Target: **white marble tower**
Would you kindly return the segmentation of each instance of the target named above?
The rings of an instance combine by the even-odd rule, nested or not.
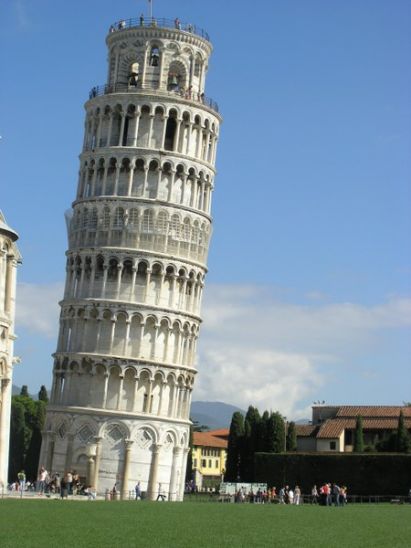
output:
[[[6,488],[8,481],[9,445],[10,431],[10,418],[13,368],[15,360],[13,354],[14,341],[16,337],[14,331],[16,284],[16,272],[17,266],[22,260],[16,244],[18,237],[17,233],[7,225],[4,217],[0,210],[0,492],[2,487]]]
[[[106,85],[92,88],[86,108],[84,145],[81,155],[77,196],[67,217],[69,243],[65,294],[61,304],[60,331],[54,361],[52,393],[47,415],[40,461],[50,471],[75,470],[102,493],[116,484],[125,499],[138,481],[149,498],[156,498],[159,490],[170,500],[182,500],[189,438],[191,394],[196,373],[195,358],[200,322],[200,309],[211,229],[210,207],[215,173],[214,166],[220,119],[217,105],[204,95],[206,74],[212,46],[206,33],[194,26],[161,19],[146,20],[122,20],[110,28],[106,41],[108,49],[108,76]]]

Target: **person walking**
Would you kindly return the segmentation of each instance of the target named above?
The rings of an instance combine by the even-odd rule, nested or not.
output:
[[[21,470],[17,475],[19,483],[20,497],[21,499],[23,496],[23,494],[25,490],[26,484],[26,475],[24,470]]]
[[[43,465],[40,469],[38,477],[38,491],[39,495],[40,495],[44,494],[46,483],[46,481],[48,474],[47,470],[46,470]]]
[[[135,489],[135,500],[141,500],[141,486],[140,481],[136,484]]]
[[[314,485],[311,490],[311,504],[318,504],[318,492],[317,487],[318,486]]]
[[[301,490],[299,486],[297,485],[296,484],[294,491],[294,503],[295,505],[299,505],[301,501]]]

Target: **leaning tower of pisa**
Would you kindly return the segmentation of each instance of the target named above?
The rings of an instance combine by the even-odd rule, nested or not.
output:
[[[196,373],[195,358],[200,322],[200,311],[211,228],[210,208],[215,172],[214,166],[220,119],[217,104],[205,96],[205,80],[212,46],[206,33],[194,25],[159,19],[121,20],[110,27],[106,40],[108,51],[108,75],[106,85],[92,87],[86,106],[85,127],[77,193],[70,212],[66,215],[69,239],[65,293],[61,302],[60,331],[54,361],[51,400],[48,408],[40,461],[52,473],[74,470],[101,493],[116,487],[125,498],[138,482],[149,498],[157,498],[159,492],[170,500],[182,500],[189,436],[191,394]]]

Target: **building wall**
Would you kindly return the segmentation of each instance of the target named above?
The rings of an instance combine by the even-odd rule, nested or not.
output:
[[[17,266],[21,259],[19,252],[15,243],[18,235],[6,225],[0,211],[0,488],[7,485],[8,477],[10,419],[12,380],[14,357],[13,353],[15,336],[14,327],[15,312],[16,278]]]
[[[193,470],[197,477],[196,484],[200,490],[202,486],[203,480],[212,477],[216,477],[223,478],[225,472],[227,453],[226,449],[222,448],[218,448],[195,446],[194,445],[192,458],[193,462]]]

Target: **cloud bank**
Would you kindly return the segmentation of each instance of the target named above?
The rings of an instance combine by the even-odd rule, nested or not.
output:
[[[404,341],[411,322],[411,299],[391,297],[384,302],[371,306],[352,303],[329,303],[324,296],[320,298],[307,295],[307,304],[286,303],[287,293],[276,288],[263,286],[207,285],[203,307],[203,319],[198,356],[198,375],[193,396],[194,400],[223,401],[246,409],[250,403],[264,409],[279,410],[289,418],[309,417],[312,399],[325,399],[330,403],[349,403],[354,385],[359,385],[361,402],[374,404],[376,387],[383,393],[386,380],[392,378],[394,363],[391,350],[398,347],[397,340]],[[22,344],[25,330],[38,335],[39,341],[57,339],[59,310],[58,303],[63,294],[63,283],[47,285],[20,283],[18,287],[17,326]],[[47,352],[43,360],[47,367],[44,374],[49,375],[49,356]],[[402,385],[411,385],[410,374],[402,380]],[[385,403],[402,403],[392,401],[392,394],[388,392]],[[409,344],[399,349],[403,360]]]
[[[385,335],[411,325],[411,299],[393,298],[382,304],[367,306],[351,303],[329,303],[317,302],[301,305],[284,302],[275,297],[273,288],[250,286],[208,286],[203,309],[204,324],[200,338],[198,367],[199,373],[194,399],[207,400],[216,399],[247,408],[249,404],[257,405],[261,409],[278,409],[289,418],[309,417],[311,400],[326,396],[331,397],[336,385],[346,386],[352,373],[352,364],[366,361],[364,356],[377,354]],[[365,366],[363,370],[359,365],[355,374],[366,378],[371,375]],[[340,396],[342,403],[350,395]],[[371,394],[364,394],[364,399],[371,398]]]

